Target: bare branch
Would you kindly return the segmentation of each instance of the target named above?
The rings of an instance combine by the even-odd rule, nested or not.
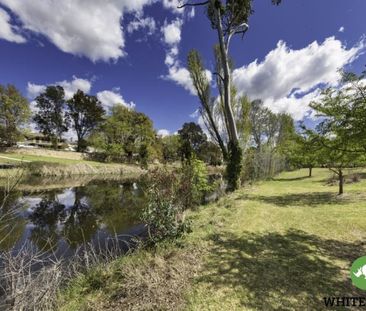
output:
[[[224,82],[224,78],[222,76],[219,72],[214,72],[213,74],[218,76],[222,81],[223,82]]]

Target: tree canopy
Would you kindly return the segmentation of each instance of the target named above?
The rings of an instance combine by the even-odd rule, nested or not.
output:
[[[65,105],[66,105],[64,89],[60,86],[48,86],[45,91],[35,98],[37,112],[33,118],[39,131],[52,141],[56,148],[58,141],[62,139],[62,134],[68,131],[68,121],[65,117]]]
[[[339,194],[343,194],[344,170],[345,168],[358,165],[365,161],[366,139],[366,130],[365,126],[366,116],[366,87],[362,78],[351,74],[344,74],[344,84],[339,88],[329,88],[323,91],[322,95],[319,101],[311,103],[311,107],[316,111],[317,115],[322,121],[317,125],[315,129],[306,129],[306,132],[317,145],[320,150],[319,157],[319,161],[336,174],[339,178]]]
[[[121,161],[126,160],[130,162],[137,157],[140,161],[153,154],[153,145],[156,140],[156,136],[151,119],[144,114],[120,105],[116,105],[112,108],[111,115],[106,118],[105,122],[94,131],[90,141],[94,147],[101,151],[109,161]]]
[[[11,85],[4,86],[0,85],[0,144],[6,146],[11,146],[15,144],[21,135],[21,127],[28,121],[30,117],[30,113],[29,102],[21,94],[16,88],[15,86]]]
[[[181,144],[181,155],[183,160],[190,160],[193,155],[197,156],[202,145],[207,141],[207,137],[200,126],[193,122],[188,123],[184,123],[182,128],[177,132],[180,138]]]
[[[77,149],[79,152],[85,150],[86,146],[86,136],[90,134],[93,129],[97,127],[98,124],[102,122],[105,112],[100,101],[94,96],[87,95],[82,90],[78,90],[71,99],[67,101],[68,110],[67,112],[67,116],[71,121],[72,126],[76,133],[77,137]]]

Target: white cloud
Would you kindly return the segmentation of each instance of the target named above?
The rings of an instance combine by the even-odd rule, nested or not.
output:
[[[34,0],[30,1],[18,0],[0,0],[0,4],[4,5],[17,15],[23,24],[23,28],[32,32],[43,35],[64,52],[87,57],[94,62],[100,60],[104,61],[115,60],[125,55],[124,49],[125,43],[121,23],[125,12],[141,12],[144,6],[153,3],[153,0],[110,0],[106,1],[94,0]],[[14,37],[19,41],[22,37]],[[7,29],[2,25],[1,29]]]
[[[339,40],[332,37],[326,39],[323,43],[314,42],[304,48],[299,50],[295,50],[288,48],[285,42],[280,41],[275,49],[268,53],[264,60],[260,63],[256,60],[248,65],[234,70],[233,75],[233,80],[240,93],[245,93],[252,99],[262,99],[267,107],[275,111],[286,112],[292,114],[295,119],[302,119],[309,111],[308,102],[320,92],[320,85],[335,86],[339,83],[340,77],[339,69],[351,63],[362,53],[365,48],[365,44],[363,41],[348,50]]]
[[[288,113],[296,120],[301,120],[305,117],[312,117],[314,116],[309,105],[312,101],[316,101],[320,99],[321,95],[321,88],[316,88],[315,90],[299,98],[296,97],[296,93],[292,94],[288,97],[283,98],[280,100],[274,101],[271,99],[264,101],[264,105],[272,111],[276,113],[281,113],[283,112]]]
[[[165,76],[165,78],[174,82],[180,86],[182,86],[185,90],[189,91],[191,95],[195,95],[197,94],[192,82],[189,71],[185,68],[180,66],[178,62],[174,62],[176,63],[168,68],[169,72],[167,76]],[[205,73],[209,83],[212,81],[212,73],[206,69]]]
[[[29,98],[34,99],[36,97],[46,89],[46,86],[44,85],[39,85],[28,82],[27,86],[27,90],[28,96]]]
[[[165,137],[170,135],[170,131],[166,129],[160,129],[159,131],[158,129],[157,135],[162,136],[160,137]]]
[[[179,14],[183,14],[184,10],[183,8],[181,9],[178,8],[178,6],[182,4],[180,0],[163,0],[162,3],[164,8],[172,10],[175,13]]]
[[[126,102],[120,92],[119,88],[116,88],[112,90],[105,90],[101,91],[96,94],[97,98],[100,100],[107,112],[115,105],[120,104],[131,109],[133,109],[136,105],[132,102]],[[49,84],[52,85],[59,85],[63,87],[65,92],[65,98],[69,99],[78,91],[76,90],[81,90],[86,93],[90,93],[92,85],[91,81],[85,79],[81,79],[74,76],[70,82],[66,80]],[[46,89],[47,85],[37,84],[32,83],[28,82],[27,89],[29,99],[33,99]],[[31,106],[33,107],[32,110],[34,110],[35,102],[33,101]]]
[[[163,28],[162,26],[162,31],[164,39],[164,42],[170,46],[174,46],[180,43],[181,39],[181,28],[183,24],[183,21],[178,18],[176,19],[170,23],[165,22]]]
[[[118,89],[114,89],[116,90],[108,90],[102,91],[97,93],[97,97],[103,105],[106,110],[107,111],[108,111],[115,105],[120,104],[131,109],[135,108],[135,104],[132,102],[129,103],[125,101],[122,95],[120,94]]]
[[[62,81],[55,84],[63,87],[65,92],[65,97],[66,99],[70,99],[78,90],[80,90],[86,93],[89,93],[92,85],[90,81],[85,79],[81,79],[77,78],[74,76],[72,81]]]
[[[345,27],[343,26],[341,26],[338,31],[342,33],[345,31]]]
[[[17,33],[18,29],[18,27],[13,26],[10,24],[11,18],[9,14],[4,10],[0,8],[0,39],[4,39],[8,41],[18,43],[23,43],[27,41],[24,37]]]
[[[81,90],[86,93],[89,93],[91,89],[92,84],[91,81],[85,79],[81,79],[74,76],[72,80],[70,81],[66,81],[66,80],[49,84],[52,85],[59,85],[63,87],[65,92],[65,97],[66,99],[70,99],[77,91],[77,90]],[[28,97],[32,99],[33,99],[46,89],[47,85],[41,85],[28,82],[27,89]]]
[[[127,29],[128,33],[132,33],[141,29],[147,29],[148,31],[147,35],[151,35],[155,32],[156,28],[156,24],[155,20],[151,17],[144,17],[146,18],[140,17],[136,17],[135,20],[134,20],[128,24]]]
[[[188,17],[191,19],[195,17],[195,9],[193,6],[188,14]]]
[[[193,85],[188,68],[182,67],[178,59],[177,59],[179,52],[178,46],[181,40],[181,31],[183,24],[183,20],[178,18],[170,23],[165,22],[162,28],[163,40],[168,46],[165,62],[168,68],[168,74],[162,78],[175,82],[178,85],[183,87],[186,90],[190,92],[190,94],[195,95],[196,91]],[[212,75],[210,71],[206,70],[206,74],[210,83],[212,79]]]

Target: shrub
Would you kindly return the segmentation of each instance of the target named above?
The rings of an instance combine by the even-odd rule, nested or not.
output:
[[[142,214],[142,220],[146,225],[148,229],[148,242],[154,245],[157,243],[167,239],[177,239],[189,229],[189,225],[184,221],[183,208],[181,203],[177,196],[177,191],[179,183],[179,179],[175,173],[157,169],[156,171],[150,172],[147,178],[148,188],[147,192],[149,201],[147,208],[145,208]]]
[[[192,208],[204,202],[205,194],[213,189],[209,185],[207,172],[205,163],[193,156],[189,161],[184,162],[182,168],[176,172],[168,171],[165,169],[157,169],[148,173],[145,178],[149,203],[142,215],[142,220],[148,228],[149,242],[155,244],[166,239],[176,239],[189,230],[189,223],[184,220],[184,210]]]
[[[184,162],[181,171],[179,194],[180,199],[185,209],[192,208],[198,205],[203,203],[205,194],[211,190],[208,181],[208,176],[206,166],[204,162],[199,160],[194,156],[188,161]]]

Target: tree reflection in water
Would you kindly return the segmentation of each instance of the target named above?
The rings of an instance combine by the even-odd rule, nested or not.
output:
[[[92,181],[86,186],[64,189],[47,191],[41,195],[19,193],[8,205],[12,207],[22,202],[24,212],[17,215],[15,219],[8,220],[4,219],[8,226],[16,228],[13,235],[0,244],[1,250],[12,248],[16,243],[21,244],[25,236],[40,249],[44,251],[56,251],[60,246],[75,249],[85,242],[97,241],[99,237],[105,238],[116,234],[127,233],[132,228],[139,223],[139,213],[146,204],[146,198],[141,188],[135,182],[126,182],[122,183],[101,181]]]

